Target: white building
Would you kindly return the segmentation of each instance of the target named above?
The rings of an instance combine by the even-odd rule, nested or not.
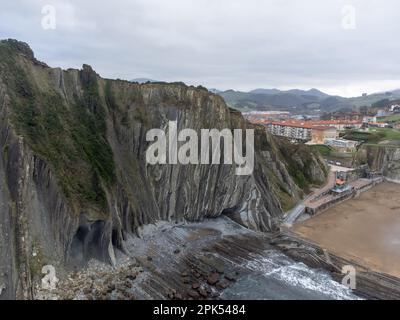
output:
[[[363,119],[363,123],[376,123],[377,121],[377,116],[364,116]]]
[[[397,105],[392,105],[390,109],[391,112],[400,111],[400,105],[396,104]]]
[[[326,139],[325,142],[326,145],[336,148],[347,149],[354,149],[358,146],[359,142],[357,141],[342,139]]]
[[[284,121],[280,122],[274,122],[270,123],[267,127],[270,132],[274,135],[284,137],[291,139],[307,141],[310,141],[312,137],[312,128],[304,123],[294,123],[289,121],[287,122]]]

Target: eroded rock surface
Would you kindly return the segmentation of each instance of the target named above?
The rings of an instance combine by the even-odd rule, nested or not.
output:
[[[367,164],[371,170],[379,172],[389,179],[397,181],[400,181],[400,146],[371,145],[363,145],[357,153],[355,159],[356,164]]]
[[[256,127],[246,122],[238,112],[228,108],[222,98],[202,88],[190,87],[180,83],[164,84],[159,83],[139,84],[118,80],[103,79],[86,64],[82,70],[51,68],[35,59],[32,50],[24,43],[9,40],[0,42],[0,175],[2,182],[0,189],[0,284],[4,284],[0,298],[33,298],[33,282],[42,279],[41,268],[46,264],[54,265],[61,274],[69,267],[81,267],[93,258],[111,264],[115,263],[115,249],[123,250],[128,235],[135,234],[140,226],[161,220],[176,221],[197,221],[225,214],[249,228],[265,232],[278,231],[283,209],[289,207],[302,196],[302,190],[312,183],[319,183],[325,179],[326,169],[318,156],[310,152],[283,154],[284,148],[261,127]],[[170,120],[177,120],[178,128],[205,129],[255,129],[255,168],[253,174],[246,176],[235,176],[236,165],[175,165],[149,166],[144,159],[149,144],[145,139],[147,130],[155,128],[166,129]],[[295,170],[302,170],[306,175],[292,177]],[[292,155],[296,162],[288,161]]]

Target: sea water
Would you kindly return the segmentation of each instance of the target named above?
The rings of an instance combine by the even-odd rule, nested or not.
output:
[[[245,300],[249,299],[260,300],[279,300],[283,299],[298,300],[344,300],[359,299],[349,288],[333,280],[327,271],[319,269],[308,268],[305,264],[294,261],[279,251],[273,250],[267,250],[261,254],[254,255],[254,259],[245,263],[244,268],[251,272],[238,279],[236,283],[224,291],[220,298],[225,299],[232,299]]]

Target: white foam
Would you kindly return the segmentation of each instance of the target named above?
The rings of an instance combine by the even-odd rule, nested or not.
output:
[[[354,299],[360,299],[352,293],[352,290],[341,284],[333,280],[327,272],[320,270],[310,268],[302,263],[294,262],[282,253],[275,251],[266,251],[264,255],[256,255],[253,260],[246,263],[246,267],[257,272],[261,272],[266,277],[272,277],[288,284],[292,286],[304,288],[315,292],[319,292],[333,299],[341,300]]]

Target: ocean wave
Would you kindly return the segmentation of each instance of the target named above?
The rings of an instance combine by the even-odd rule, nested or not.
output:
[[[318,292],[332,299],[338,300],[361,299],[354,295],[351,289],[333,280],[329,274],[325,271],[320,269],[313,269],[300,262],[295,262],[282,253],[275,250],[267,250],[261,255],[255,255],[253,260],[246,262],[246,268],[262,274],[265,278],[273,278],[283,282],[291,286],[303,288],[314,292]]]

